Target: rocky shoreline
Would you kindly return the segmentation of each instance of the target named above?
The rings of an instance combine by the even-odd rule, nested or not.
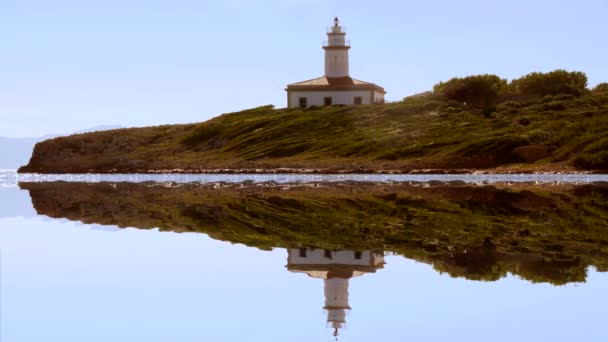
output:
[[[400,174],[442,174],[446,175],[451,174],[603,174],[607,172],[599,170],[584,171],[578,170],[537,170],[510,168],[511,169],[414,169],[404,170],[360,168],[354,169],[336,169],[330,168],[326,169],[308,168],[303,169],[297,168],[276,168],[270,169],[262,168],[230,169],[232,168],[209,169],[161,169],[157,170],[141,169],[120,169],[98,170],[87,170],[86,172],[65,170],[54,170],[50,173],[45,170],[30,170],[26,168],[20,168],[17,173],[63,174],[387,174],[391,175]]]

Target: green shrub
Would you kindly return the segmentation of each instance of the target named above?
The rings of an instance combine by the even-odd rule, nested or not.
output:
[[[212,139],[219,135],[222,131],[222,126],[218,124],[212,123],[205,123],[198,126],[190,133],[185,136],[181,139],[181,143],[187,145],[196,145],[201,143]]]
[[[427,91],[425,92],[416,94],[408,96],[404,98],[403,97],[402,103],[413,104],[422,104],[434,98],[434,95],[432,91]]]
[[[566,109],[566,107],[564,103],[563,102],[553,101],[552,102],[546,103],[543,105],[543,109],[545,110],[560,111]]]
[[[495,105],[498,94],[507,89],[507,81],[495,75],[486,74],[484,75],[476,75],[463,78],[453,78],[445,82],[440,82],[434,86],[433,91],[435,95],[446,100],[451,100],[481,108],[491,107]]]
[[[585,147],[584,152],[589,152],[608,151],[608,136],[604,138],[599,140]]]
[[[547,95],[543,96],[540,102],[543,103],[548,103],[554,101],[555,98],[554,95]]]
[[[576,99],[576,97],[574,95],[570,94],[560,94],[555,96],[554,95],[554,100],[557,101],[571,101]]]
[[[556,70],[551,72],[545,73],[534,72],[515,80],[511,82],[512,89],[516,92],[522,94],[533,94],[543,96],[547,95],[568,94],[579,96],[586,92],[587,80],[586,74],[582,72],[570,72],[563,70]]]
[[[608,93],[608,83],[600,83],[594,87],[592,91],[595,93]]]
[[[496,110],[499,112],[506,113],[514,113],[518,112],[519,109],[526,106],[526,104],[518,101],[507,101],[501,103],[496,106]]]
[[[399,157],[399,153],[393,149],[391,149],[380,153],[377,158],[377,159],[382,160],[397,160]]]

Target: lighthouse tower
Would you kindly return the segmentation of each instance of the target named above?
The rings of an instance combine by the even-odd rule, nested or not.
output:
[[[320,249],[302,248],[288,249],[288,260],[287,269],[292,272],[304,273],[311,277],[323,279],[325,300],[323,308],[327,311],[327,323],[333,330],[336,337],[341,329],[345,327],[347,313],[351,308],[349,304],[349,279],[368,273],[375,273],[377,269],[384,268],[384,256],[382,252],[372,251],[354,251],[346,250],[332,251]]]
[[[306,108],[312,106],[345,105],[355,105],[383,103],[386,92],[383,88],[375,84],[358,80],[350,77],[349,64],[349,51],[351,47],[349,42],[346,38],[346,30],[340,23],[339,19],[335,17],[333,24],[327,31],[327,39],[322,45],[325,52],[325,71],[324,76],[301,82],[290,84],[286,87],[288,108]]]
[[[339,24],[339,20],[336,16],[334,20],[334,26],[330,27],[327,32],[328,40],[323,44],[323,48],[325,51],[325,77],[334,78],[349,77],[349,48],[350,50],[349,42],[345,39],[346,33],[343,28]]]
[[[352,271],[343,272],[329,271],[324,281],[325,306],[323,307],[327,312],[327,321],[329,326],[334,329],[335,336],[337,335],[340,329],[345,328],[347,311],[351,309],[349,305],[348,296],[349,279],[354,275]]]

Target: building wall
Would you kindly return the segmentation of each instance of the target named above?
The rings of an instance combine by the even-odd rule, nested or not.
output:
[[[325,308],[331,307],[336,308],[349,309],[349,295],[348,291],[349,287],[349,279],[337,278],[330,279],[324,279]],[[328,320],[336,320],[344,322],[346,317],[340,317],[340,312],[336,312],[338,317],[329,318],[332,316],[328,314]]]
[[[374,102],[377,103],[384,103],[384,94],[380,92],[376,91],[374,91]]]
[[[288,92],[289,108],[295,108],[299,107],[299,97],[307,97],[308,101],[308,106],[323,106],[325,97],[330,97],[334,98],[332,104],[337,104],[350,105],[354,104],[354,97],[358,96],[362,97],[362,104],[371,104],[372,100],[371,96],[372,92],[367,90],[363,91],[345,91],[323,92]]]
[[[349,61],[348,50],[325,50],[325,77],[345,77],[349,76]]]
[[[355,259],[355,251],[350,250],[332,251],[331,254],[331,258],[325,257],[325,250],[321,249],[306,249],[306,257],[300,256],[300,249],[295,248],[288,251],[288,263],[292,264],[307,265],[339,264],[344,265],[378,266],[384,264],[384,254],[371,251],[361,251],[361,259]]]

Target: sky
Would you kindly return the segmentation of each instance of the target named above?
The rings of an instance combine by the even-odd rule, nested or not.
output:
[[[286,84],[317,77],[323,74],[322,41],[335,13],[347,28],[352,47],[350,54],[350,76],[383,86],[388,92],[386,99],[394,102],[406,96],[431,89],[435,83],[457,76],[492,73],[510,80],[534,71],[548,71],[560,68],[587,72],[590,86],[608,81],[606,34],[608,30],[608,0],[550,1],[492,1],[472,0],[450,1],[268,0],[254,1],[235,0],[219,1],[189,0],[1,0],[0,8],[0,136],[23,137],[67,133],[100,125],[143,126],[204,121],[220,114],[268,104],[286,107]]]

